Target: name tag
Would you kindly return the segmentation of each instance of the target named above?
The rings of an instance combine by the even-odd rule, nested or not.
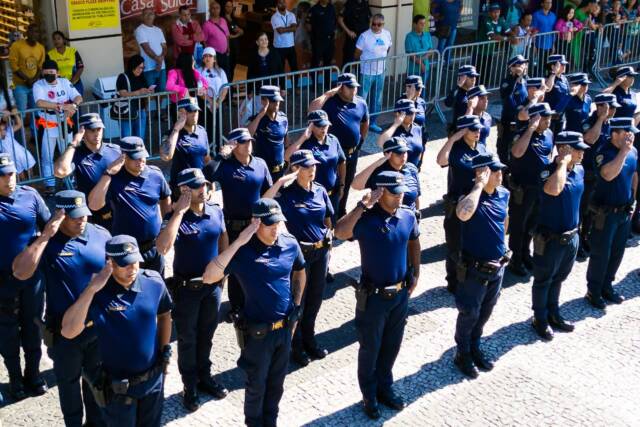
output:
[[[306,208],[307,206],[307,204],[305,203],[296,203],[294,206],[294,207],[299,208]]]
[[[127,310],[127,306],[126,305],[114,304],[115,305],[110,305],[108,308],[109,311],[114,312],[126,311]]]
[[[246,179],[246,177],[244,175],[235,173],[233,175],[233,179],[236,179],[241,181],[245,181]]]
[[[58,255],[58,256],[63,257],[69,257],[74,255],[74,253],[72,252],[60,252]]]
[[[265,264],[265,265],[269,263],[269,259],[267,258],[261,257],[256,259],[255,258],[255,262],[263,264]]]

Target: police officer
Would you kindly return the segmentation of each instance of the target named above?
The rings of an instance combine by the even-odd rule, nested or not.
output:
[[[138,137],[133,136],[122,138],[120,143],[123,154],[107,168],[98,183],[89,195],[89,206],[96,211],[109,203],[114,214],[112,229],[113,233],[132,235],[138,240],[138,245],[144,259],[143,268],[152,269],[164,276],[164,258],[156,249],[156,238],[160,230],[163,216],[171,210],[171,191],[159,167],[145,164],[148,153],[144,146],[144,141]]]
[[[16,167],[8,153],[0,153],[0,234],[4,240],[4,244],[0,259],[0,352],[9,376],[11,397],[16,401],[26,398],[25,389],[37,395],[45,394],[48,387],[40,375],[39,367],[41,356],[41,333],[34,320],[40,319],[44,308],[44,285],[40,273],[36,272],[31,279],[24,281],[19,280],[13,275],[12,264],[16,255],[22,252],[49,220],[51,215],[42,197],[32,187],[16,185]],[[26,365],[23,377],[20,360],[20,349],[21,345],[24,351]]]
[[[291,338],[295,330],[306,282],[304,257],[296,239],[284,230],[282,222],[286,220],[278,203],[272,199],[262,198],[254,203],[252,209],[253,220],[230,246],[210,262],[203,277],[204,283],[214,283],[222,280],[225,274],[236,274],[246,299],[241,321],[236,322],[236,331],[242,354],[237,364],[247,375],[244,406],[245,422],[247,426],[276,426],[279,403],[283,393],[283,385],[291,349]]]
[[[252,214],[252,205],[273,185],[269,169],[264,160],[252,155],[252,146],[254,139],[246,128],[238,128],[231,131],[227,137],[227,144],[225,150],[231,149],[231,154],[222,160],[209,163],[205,169],[205,177],[211,182],[216,182],[222,190],[224,218],[230,244],[236,239],[241,231],[251,222]],[[230,313],[237,313],[244,304],[244,300],[241,287],[233,274],[228,279],[228,292],[231,309]]]
[[[544,167],[550,163],[553,150],[553,134],[549,128],[552,116],[556,113],[546,103],[539,103],[528,108],[529,124],[515,136],[513,145],[511,149],[511,169],[510,184],[511,196],[509,210],[510,221],[509,234],[509,247],[513,253],[509,268],[511,272],[519,276],[526,276],[533,266],[530,252],[531,232],[534,226],[538,205],[539,192],[541,186],[540,175]]]
[[[65,178],[73,173],[76,187],[82,193],[89,194],[110,164],[116,160],[121,154],[119,145],[103,142],[104,125],[98,113],[87,113],[79,117],[79,131],[62,154],[56,161],[54,167],[54,173],[57,178]],[[110,206],[105,206],[88,217],[91,222],[110,229],[112,221],[112,214]]]
[[[309,111],[322,109],[326,112],[331,123],[329,132],[337,137],[346,157],[346,166],[345,187],[337,211],[337,216],[342,217],[346,211],[346,205],[351,184],[356,173],[359,151],[367,136],[369,124],[369,114],[366,102],[363,98],[357,95],[358,83],[355,74],[345,73],[338,76],[337,87],[328,91],[313,101],[309,107]]]
[[[449,129],[450,133],[455,131],[458,118],[468,113],[468,98],[467,93],[472,87],[476,86],[477,79],[480,75],[476,70],[475,66],[471,65],[464,65],[459,68],[457,74],[457,87],[451,91],[449,95],[445,101],[445,105],[453,109],[452,114],[452,121],[450,122]]]
[[[417,110],[413,101],[406,99],[401,99],[396,101],[394,109],[395,113],[395,119],[392,125],[386,130],[380,134],[376,142],[381,148],[385,142],[393,137],[399,137],[404,139],[409,149],[407,153],[408,157],[408,162],[420,169],[424,148],[423,144],[422,129],[415,121],[415,117]]]
[[[546,93],[546,81],[542,78],[528,78],[526,81],[527,97],[524,104],[517,106],[517,114],[513,133],[512,134],[512,139],[509,145],[509,151],[514,137],[518,134],[520,130],[528,124],[529,118],[528,111],[530,107],[543,101]]]
[[[638,175],[637,171],[638,153],[633,145],[634,135],[640,132],[635,126],[633,117],[626,118],[614,118],[610,120],[611,138],[601,146],[595,157],[595,164],[597,175],[590,208],[593,214],[590,241],[591,252],[587,272],[587,282],[588,292],[586,298],[593,307],[604,310],[606,301],[620,305],[625,298],[614,291],[612,284],[623,257],[630,228],[630,216],[638,185]]]
[[[526,83],[526,79],[528,60],[521,55],[516,55],[508,60],[507,64],[509,72],[506,78],[502,80],[500,87],[500,95],[502,102],[502,107],[500,125],[500,129],[497,141],[497,153],[501,161],[507,165],[509,162],[509,151],[513,138],[514,133],[517,131],[516,125],[518,110],[519,107],[527,104],[528,93]]]
[[[425,133],[426,115],[427,107],[425,99],[423,97],[424,84],[421,76],[417,75],[408,75],[405,80],[405,91],[403,94],[402,98],[414,101],[416,110],[414,122],[423,129],[423,134]]]
[[[554,162],[543,168],[540,176],[543,183],[539,201],[539,213],[533,239],[534,244],[533,267],[532,307],[534,312],[533,327],[537,334],[545,341],[553,340],[553,329],[571,333],[575,327],[563,319],[559,311],[559,297],[562,283],[568,276],[572,269],[577,253],[579,238],[578,234],[580,201],[584,188],[584,169],[580,163],[584,152],[589,146],[583,142],[582,134],[578,132],[565,131],[556,135],[555,140],[557,155]]]
[[[132,236],[120,235],[112,238],[106,244],[107,263],[101,271],[92,278],[76,302],[66,310],[62,325],[62,335],[70,341],[81,335],[85,329],[85,322],[88,317],[94,323],[102,364],[103,375],[96,375],[92,390],[102,392],[105,397],[103,412],[107,426],[160,426],[163,402],[164,375],[170,359],[171,315],[172,302],[162,277],[156,271],[140,269],[140,264],[143,260],[135,240]]]
[[[61,408],[67,426],[83,426],[83,402],[87,423],[94,425],[103,425],[99,409],[84,380],[79,381],[81,372],[95,372],[100,362],[93,323],[88,322],[86,330],[82,334],[70,339],[60,334],[64,312],[75,303],[87,286],[93,274],[99,272],[105,264],[105,244],[111,237],[108,231],[100,226],[86,222],[91,213],[87,206],[84,193],[73,190],[66,190],[57,193],[55,198],[56,212],[40,236],[17,257],[14,263],[14,276],[22,280],[32,277],[39,264],[46,281],[46,309],[44,334],[49,356],[53,361],[53,368],[56,378]]]
[[[550,126],[553,133],[555,134],[563,130],[565,125],[565,121],[563,116],[567,105],[571,97],[569,81],[564,74],[568,63],[564,55],[560,54],[554,54],[548,56],[546,63],[547,73],[547,81],[548,91],[546,95],[545,100],[555,112]]]
[[[280,180],[266,193],[264,197],[274,197],[281,207],[284,215],[287,219],[287,229],[298,241],[305,259],[307,281],[303,298],[303,310],[299,325],[294,336],[292,347],[292,358],[299,366],[307,366],[312,359],[322,359],[328,354],[327,350],[319,346],[315,338],[315,323],[323,298],[332,239],[331,235],[333,211],[333,207],[325,188],[315,181],[316,168],[319,163],[310,150],[298,150],[291,155],[290,166],[295,176],[295,180],[291,185],[283,187],[284,181]]]
[[[599,150],[600,146],[606,142],[610,133],[609,127],[610,119],[615,116],[617,109],[620,105],[617,102],[614,94],[600,94],[594,96],[594,102],[597,110],[592,113],[587,121],[583,124],[584,142],[591,146],[589,149],[585,150],[582,163],[585,173],[584,183],[585,187],[582,198],[580,208],[581,225],[580,226],[580,243],[577,258],[584,260],[589,254],[590,250],[588,242],[588,237],[591,227],[591,212],[589,209],[589,202],[591,198],[596,177],[595,164],[595,154]]]
[[[460,223],[455,213],[456,205],[460,197],[468,193],[474,185],[474,172],[471,167],[471,159],[477,154],[486,152],[486,147],[479,143],[482,126],[477,116],[471,115],[466,115],[459,118],[456,124],[458,131],[450,136],[437,155],[437,163],[442,167],[449,167],[447,179],[447,193],[444,197],[445,216],[444,220],[445,238],[447,249],[447,256],[445,261],[447,288],[449,292],[455,293],[457,281],[456,276],[456,262],[460,246]]]
[[[504,274],[504,267],[509,257],[505,243],[505,237],[508,209],[509,191],[502,186],[502,171],[506,166],[493,157],[489,152],[473,157],[471,166],[475,173],[475,183],[470,193],[460,200],[456,208],[456,216],[462,222],[461,233],[461,258],[458,265],[459,279],[455,297],[457,307],[459,312],[455,330],[455,340],[458,347],[454,362],[464,375],[474,379],[479,375],[478,368],[489,372],[493,367],[493,363],[485,357],[480,348],[480,340],[484,327],[490,316],[499,296]]]
[[[640,120],[640,111],[638,111],[638,106],[636,92],[632,89],[635,82],[635,77],[639,74],[630,66],[625,66],[617,69],[615,75],[615,79],[610,86],[604,89],[601,93],[611,93],[615,95],[617,99],[617,102],[622,106],[617,109],[615,117],[633,117],[636,126]]]
[[[262,108],[249,124],[248,129],[251,135],[255,136],[255,155],[263,159],[269,167],[272,179],[275,181],[283,175],[285,169],[284,154],[287,143],[288,121],[286,114],[279,110],[280,102],[284,101],[280,94],[280,89],[276,86],[262,86],[260,89],[260,95],[262,104]]]
[[[165,256],[174,247],[173,277],[167,280],[167,287],[173,292],[175,307],[172,315],[176,325],[178,341],[178,365],[184,387],[183,404],[191,413],[199,408],[198,388],[220,399],[226,397],[228,391],[214,380],[211,374],[211,364],[210,357],[213,335],[217,326],[223,283],[203,284],[202,277],[207,264],[229,245],[222,210],[219,206],[209,202],[207,183],[201,170],[197,168],[190,168],[182,171],[176,176],[176,184],[181,192],[172,214],[167,216],[157,240],[157,246],[160,253]]]
[[[491,128],[493,125],[493,117],[487,112],[488,104],[488,97],[489,93],[486,89],[484,85],[479,85],[471,88],[468,92],[469,105],[472,109],[470,114],[478,116],[481,126],[479,143],[486,146],[486,140],[490,134]]]
[[[575,73],[567,76],[571,89],[571,93],[575,93],[570,97],[565,110],[565,130],[575,132],[583,132],[583,128],[582,124],[588,119],[591,113],[592,104],[592,100],[588,92],[590,81],[586,73]]]
[[[198,118],[200,113],[200,109],[196,98],[187,97],[178,101],[177,105],[178,111],[178,116],[171,132],[166,140],[161,145],[161,157],[163,161],[171,161],[170,180],[173,191],[173,196],[176,201],[180,194],[176,181],[178,173],[187,168],[197,168],[202,169],[209,160],[209,142],[207,133],[204,127],[198,125]]]
[[[393,378],[392,369],[401,345],[408,312],[408,298],[417,285],[420,272],[420,248],[418,223],[412,211],[401,206],[403,194],[408,191],[399,172],[385,171],[376,176],[375,183],[377,190],[364,196],[355,209],[339,220],[335,230],[336,237],[344,240],[353,239],[358,241],[361,255],[362,275],[356,292],[357,302],[355,322],[360,346],[358,356],[358,381],[363,397],[365,415],[372,419],[380,419],[379,402],[395,410],[402,410],[407,404],[392,389]]]

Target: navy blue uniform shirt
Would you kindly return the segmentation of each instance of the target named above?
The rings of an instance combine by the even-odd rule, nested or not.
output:
[[[416,240],[419,236],[419,227],[413,211],[404,207],[399,207],[393,215],[383,210],[377,203],[372,209],[366,211],[356,223],[353,230],[353,239],[359,242],[363,280],[368,283],[373,283],[375,287],[385,287],[405,279],[408,263],[407,249],[409,240]]]
[[[139,244],[148,242],[156,238],[161,228],[162,219],[158,205],[159,201],[170,197],[171,191],[160,169],[156,166],[146,165],[141,174],[136,177],[127,172],[125,168],[113,176],[110,183],[106,198],[110,202],[113,213],[113,219],[112,232],[116,235],[125,234],[136,238]]]
[[[427,109],[426,102],[421,94],[415,101],[415,107],[417,111],[415,115],[414,123],[415,123],[421,127],[425,126],[426,118],[426,111]],[[423,93],[424,95],[424,88]]]
[[[597,140],[591,145],[589,149],[585,150],[582,162],[585,171],[593,171],[595,168],[595,156],[600,147],[607,141],[610,133],[609,124],[609,118],[601,125],[601,133]],[[581,133],[585,133],[597,122],[597,113],[595,110],[583,125]]]
[[[565,110],[565,116],[566,122],[565,127],[565,131],[583,132],[583,123],[588,120],[591,113],[592,101],[591,97],[586,93],[583,101],[578,96],[572,96],[569,101]]]
[[[478,142],[486,147],[486,141],[490,134],[491,128],[493,124],[493,119],[491,115],[485,111],[479,117],[480,122],[483,126],[480,131],[480,138]]]
[[[400,125],[396,130],[393,135],[403,137],[406,141],[409,149],[408,153],[408,162],[413,164],[418,167],[420,167],[420,157],[424,149],[422,143],[422,128],[415,123],[412,123],[408,131],[405,129],[404,125]]]
[[[567,174],[567,180],[561,193],[557,196],[552,196],[547,194],[541,189],[540,201],[538,213],[538,224],[544,228],[554,233],[561,233],[572,230],[578,227],[580,218],[580,202],[584,189],[584,170],[582,165],[577,164]],[[541,182],[546,182],[549,178],[557,169],[557,164],[553,162],[543,168],[541,175]]]
[[[632,203],[633,199],[632,181],[637,169],[638,154],[634,146],[626,157],[621,172],[617,177],[610,181],[605,181],[600,174],[601,167],[610,162],[615,158],[619,151],[609,140],[600,147],[595,157],[595,167],[598,172],[593,194],[592,200],[595,205],[603,206],[618,207]]]
[[[352,102],[343,101],[337,93],[327,100],[323,106],[323,109],[327,114],[332,125],[328,131],[337,137],[346,155],[352,149],[358,146],[361,139],[360,124],[369,121],[369,113],[367,105],[364,99],[356,95]]]
[[[16,256],[23,251],[49,220],[51,215],[49,210],[44,201],[37,191],[31,187],[18,185],[12,194],[6,197],[0,195],[0,235],[4,241],[2,250],[0,254],[0,272],[8,273],[12,271],[12,264]]]
[[[525,187],[540,185],[540,175],[544,167],[550,163],[550,156],[553,150],[554,145],[553,140],[553,134],[551,130],[547,129],[541,134],[536,131],[533,132],[528,146],[524,154],[519,159],[512,155],[511,164],[511,175],[513,180],[517,185]],[[517,134],[514,139],[514,143],[520,137]]]
[[[450,200],[457,201],[459,197],[468,194],[473,187],[475,180],[475,173],[471,167],[472,165],[471,161],[474,156],[486,152],[486,147],[477,142],[475,149],[470,147],[463,139],[461,139],[453,143],[448,160],[449,165],[448,178],[448,196]]]
[[[105,287],[96,293],[90,307],[89,315],[95,326],[98,338],[98,347],[105,370],[116,379],[128,378],[145,372],[152,368],[158,360],[159,348],[157,329],[157,315],[169,312],[172,308],[172,302],[163,280],[156,271],[140,269],[135,281],[128,290],[116,282],[114,278],[110,278]]]
[[[171,163],[170,182],[175,185],[178,173],[187,168],[196,168],[203,169],[205,162],[205,158],[209,153],[209,146],[207,133],[203,126],[196,125],[195,132],[191,133],[187,132],[184,128],[179,131],[178,138],[173,158]]]
[[[270,168],[284,164],[285,139],[288,129],[288,120],[286,115],[279,110],[274,120],[272,120],[266,115],[260,120],[257,127],[255,136],[256,140],[254,144],[255,155],[263,159]]]
[[[104,266],[106,258],[105,246],[107,241],[111,239],[110,233],[101,226],[87,223],[84,233],[77,237],[71,238],[59,231],[48,243],[43,253],[41,264],[46,280],[46,296],[47,302],[46,307],[47,315],[60,322],[67,309],[75,302],[91,280],[93,274],[98,273]]]
[[[570,86],[566,76],[562,75],[563,76],[556,76],[553,88],[545,94],[545,100],[553,110],[554,110],[559,114],[563,114],[571,97],[570,90]]]
[[[283,213],[287,219],[287,228],[292,235],[300,242],[313,243],[324,239],[328,231],[324,222],[325,218],[333,216],[334,210],[328,195],[324,187],[313,181],[310,192],[303,188],[295,180],[292,184],[282,189],[276,199],[279,203]]]
[[[509,191],[500,185],[491,195],[482,190],[476,211],[469,220],[462,222],[461,241],[461,247],[463,251],[477,261],[491,261],[498,260],[506,253],[505,236],[505,223],[508,213]]]
[[[502,101],[502,108],[501,121],[503,125],[507,125],[511,122],[516,122],[518,111],[518,107],[526,105],[528,101],[528,93],[524,81],[518,82],[518,77],[516,76],[510,75],[502,81],[500,89],[500,94]]]
[[[280,233],[274,245],[266,246],[255,236],[246,244],[238,250],[225,270],[225,274],[234,274],[239,281],[245,297],[244,313],[248,321],[258,323],[266,323],[275,322],[288,316],[293,308],[293,303],[290,279],[292,271],[298,271],[305,268],[305,261],[301,250],[294,236],[288,233]]]
[[[121,153],[119,146],[112,144],[103,142],[100,149],[95,153],[90,151],[84,144],[80,144],[76,149],[73,156],[72,161],[75,167],[74,174],[76,182],[76,188],[80,191],[88,195],[100,179],[109,165],[120,157]]]
[[[468,91],[460,87],[456,87],[450,94],[445,103],[447,106],[451,106],[453,108],[452,117],[452,123],[455,124],[458,118],[466,114],[468,106],[468,99],[467,95]]]
[[[406,163],[399,172],[403,175],[403,183],[408,187],[410,191],[404,193],[402,204],[411,209],[416,209],[416,202],[421,193],[419,174],[419,172],[416,166],[410,163]],[[390,171],[397,172],[388,161],[387,161],[375,169],[366,182],[365,187],[373,190],[377,188],[374,181],[376,176],[383,171]]]
[[[320,162],[316,167],[316,174],[315,181],[324,186],[327,191],[335,190],[337,181],[337,169],[338,165],[346,160],[344,152],[337,138],[331,134],[327,134],[325,141],[321,144],[313,135],[301,144],[300,149],[304,149],[311,150],[316,160]]]
[[[633,117],[637,109],[637,103],[636,94],[634,90],[630,89],[627,94],[619,85],[612,92],[616,97],[618,103],[622,106],[618,108],[617,107],[614,117]]]

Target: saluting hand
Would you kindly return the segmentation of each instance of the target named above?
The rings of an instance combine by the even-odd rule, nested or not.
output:
[[[601,104],[601,107],[598,114],[598,118],[602,119],[606,119],[609,113],[609,105],[605,103],[606,104]]]
[[[125,154],[121,154],[118,158],[109,165],[106,170],[107,174],[112,175],[117,174],[122,168],[124,164],[125,160]]]
[[[304,135],[303,133],[305,139],[309,139],[312,135],[312,130],[313,124],[311,123],[309,123],[307,127],[304,131]]]
[[[628,76],[622,76],[615,79],[615,85],[617,86],[621,84],[627,77]]]
[[[462,86],[466,81],[467,77],[466,75],[461,75],[463,76],[458,76],[457,80],[457,84],[458,86]]]
[[[469,100],[469,106],[473,109],[475,109],[477,106],[479,99],[480,98],[476,96]]]
[[[382,188],[378,188],[372,191],[371,191],[363,196],[362,201],[368,209],[372,208],[377,202],[380,198],[383,193],[383,189]]]
[[[486,167],[479,168],[476,172],[475,182],[480,184],[484,187],[488,183],[491,171],[490,170],[488,166],[484,166]]]
[[[178,200],[174,205],[174,210],[180,213],[185,213],[189,209],[191,202],[192,194],[190,188],[187,186],[181,186],[181,194]]]
[[[400,126],[403,122],[406,116],[406,114],[405,112],[401,112],[398,114],[396,114],[393,125],[396,126]]]
[[[55,213],[47,223],[42,231],[42,235],[47,238],[52,238],[58,231],[60,226],[66,215],[64,209],[56,209]]]
[[[340,84],[339,84],[334,88],[333,88],[326,92],[326,96],[330,97],[336,95],[340,89],[342,85]]]
[[[279,178],[277,182],[280,187],[286,186],[296,180],[299,172],[299,169],[295,171],[285,175]]]
[[[558,154],[556,158],[556,163],[559,165],[564,165],[566,168],[570,162],[572,158],[571,152],[567,149],[561,148],[562,149],[558,150]]]
[[[84,126],[80,126],[80,127],[78,131],[75,135],[73,139],[72,145],[75,147],[83,138],[85,133],[85,129]]]
[[[621,150],[628,152],[633,148],[634,138],[634,134],[629,132],[625,138],[624,140],[624,144],[622,145]]]
[[[187,115],[185,111],[181,109],[178,113],[177,119],[174,125],[174,129],[179,131],[179,130],[183,129],[186,123]]]
[[[533,130],[537,129],[537,128],[539,125],[541,120],[541,116],[537,114],[529,118],[529,128]]]
[[[91,280],[88,285],[95,293],[100,290],[105,286],[111,275],[113,270],[112,260],[108,259],[105,264],[103,268],[97,273],[92,276]]]
[[[236,240],[239,241],[239,244],[242,245],[246,244],[252,237],[255,234],[259,227],[261,222],[259,218],[253,218],[250,224],[241,232]]]
[[[224,158],[228,158],[231,154],[234,148],[235,148],[237,144],[238,143],[234,142],[233,143],[229,143],[221,146],[219,151],[220,155]]]

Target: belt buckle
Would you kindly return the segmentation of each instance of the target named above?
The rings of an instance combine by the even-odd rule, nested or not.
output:
[[[320,249],[322,248],[324,244],[324,240],[320,240],[320,241],[314,243],[313,246],[316,249]]]
[[[403,282],[401,281],[399,282],[395,285],[396,292],[397,290],[398,292],[402,290],[402,286]]]
[[[284,327],[284,319],[282,319],[278,321],[273,323],[272,326],[271,330],[273,331],[281,329]]]

